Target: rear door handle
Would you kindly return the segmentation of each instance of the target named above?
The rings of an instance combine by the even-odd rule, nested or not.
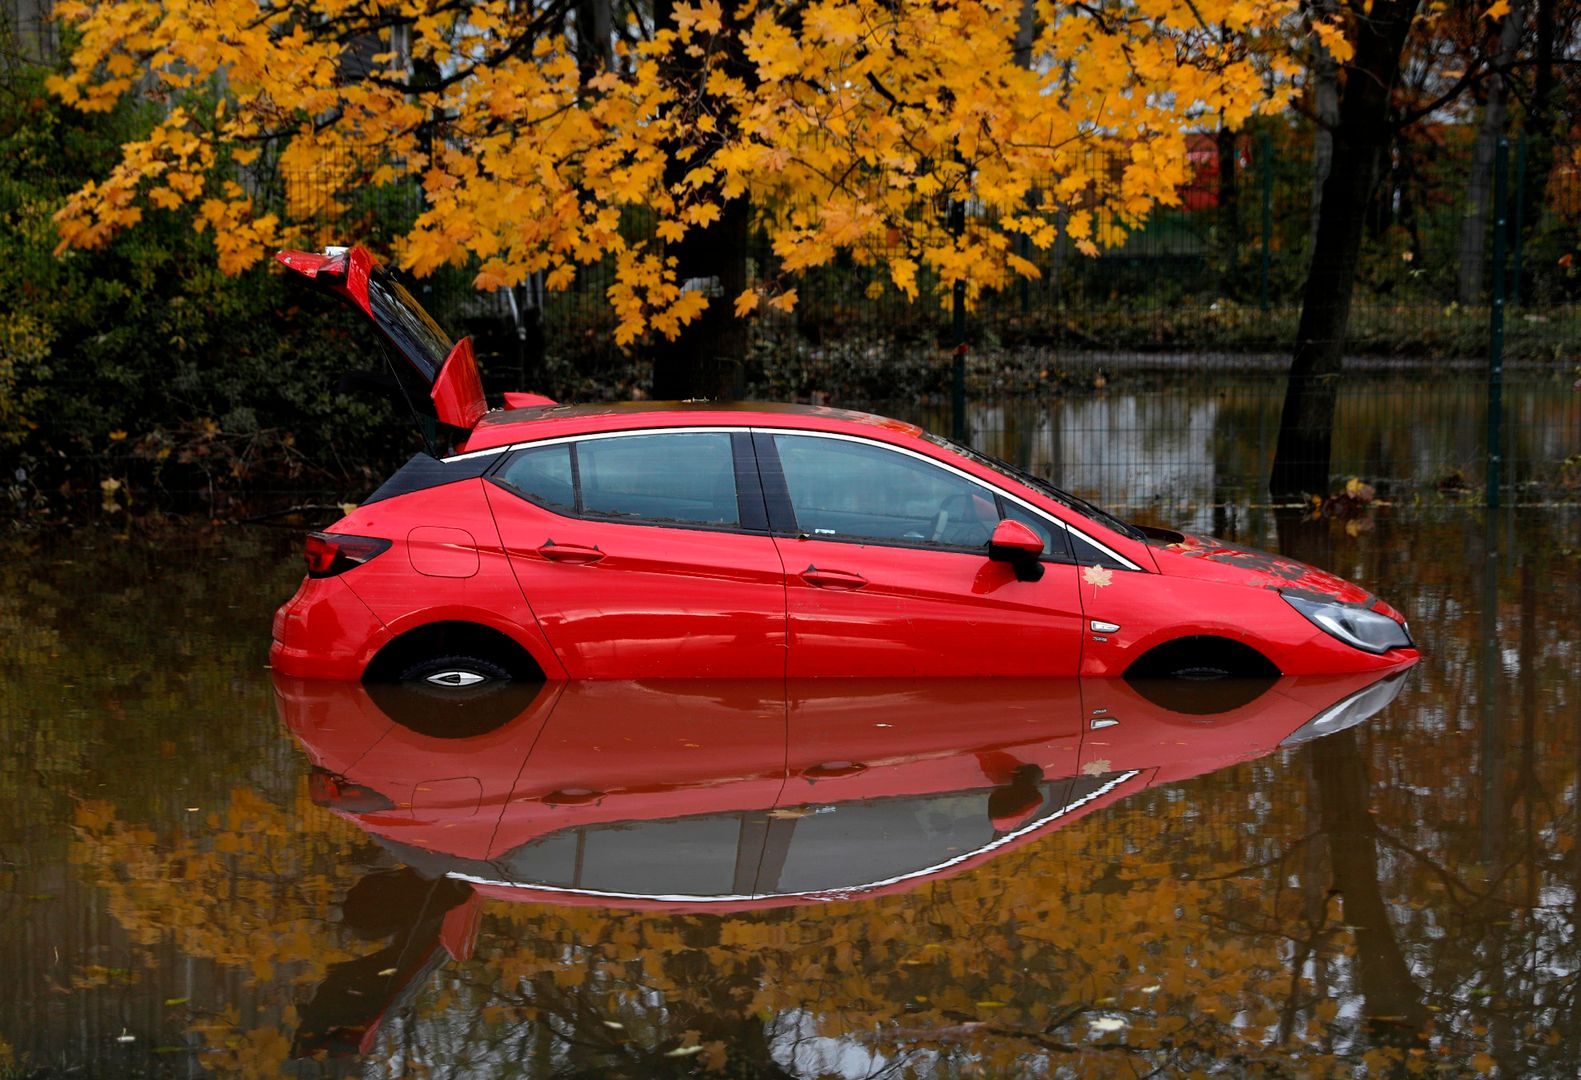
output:
[[[606,554],[595,546],[591,547],[571,544],[560,544],[548,538],[545,544],[536,549],[539,555],[551,561],[579,564],[593,563],[604,558]]]
[[[859,574],[840,570],[821,569],[810,565],[800,576],[802,580],[813,587],[853,590],[862,588],[869,582]]]

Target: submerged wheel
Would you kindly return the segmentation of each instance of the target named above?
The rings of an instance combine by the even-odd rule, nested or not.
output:
[[[395,723],[423,735],[448,739],[477,737],[495,730],[514,719],[533,704],[542,682],[517,680],[503,664],[476,656],[448,655],[412,663],[399,671],[395,682],[366,682],[366,689],[380,709]]]
[[[493,661],[473,656],[455,655],[427,659],[408,666],[399,675],[397,681],[404,683],[417,683],[443,690],[466,692],[492,684],[511,681],[511,674],[507,669]]]
[[[1198,681],[1208,681],[1226,678],[1233,674],[1229,667],[1210,663],[1196,663],[1194,664],[1183,664],[1166,668],[1161,674],[1170,678]]]

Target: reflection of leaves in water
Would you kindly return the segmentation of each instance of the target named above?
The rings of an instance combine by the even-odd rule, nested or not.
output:
[[[1407,1046],[1370,1046],[1345,897],[1328,895],[1328,858],[1307,793],[1304,751],[1136,796],[961,875],[901,894],[717,917],[489,903],[475,960],[449,967],[418,994],[402,1032],[414,1069],[445,1068],[498,1033],[531,1031],[540,1051],[595,1067],[675,1047],[684,1030],[700,1030],[706,1064],[716,1043],[749,1074],[763,1042],[859,1044],[926,1072],[980,1074],[1182,1072],[1234,1059],[1238,1071],[1287,1070],[1294,1054],[1313,1076],[1417,1065]],[[92,680],[95,708],[45,711],[39,683],[20,683],[25,751],[0,764],[0,785],[24,817],[86,776],[113,777],[130,802],[82,803],[80,864],[139,942],[173,934],[179,954],[249,965],[259,949],[285,1003],[341,952],[333,908],[349,881],[340,857],[359,837],[330,815],[255,793],[237,803],[225,791],[239,774],[240,743],[211,723],[172,724],[199,702],[210,718],[259,703],[235,674],[256,656],[258,627],[238,623],[217,639],[171,619],[128,620],[127,612],[175,595],[179,610],[201,611],[207,594],[170,575],[149,587],[134,560],[116,563],[115,585],[81,565],[42,575],[25,559],[0,572],[0,623],[26,632],[0,636],[0,665],[40,672],[58,703],[62,681]],[[1379,862],[1382,891],[1395,934],[1416,945],[1411,972],[1438,1020],[1433,1045],[1485,1075],[1494,1067],[1474,1032],[1496,1013],[1556,1034],[1566,1023],[1556,970],[1574,970],[1575,945],[1554,936],[1547,964],[1528,963],[1534,915],[1522,889],[1535,876],[1540,897],[1562,888],[1574,834],[1571,800],[1507,795],[1497,867],[1471,887],[1453,871],[1478,858],[1482,811],[1464,799],[1470,739],[1444,739],[1442,705],[1475,695],[1480,633],[1463,560],[1419,558],[1424,547],[1468,544],[1459,528],[1436,535],[1381,529],[1367,545],[1339,545],[1335,571],[1371,583],[1436,632],[1435,664],[1421,666],[1387,726],[1357,739],[1374,781],[1369,803],[1393,857]],[[1524,661],[1542,692],[1532,713],[1538,737],[1501,742],[1504,766],[1530,751],[1531,792],[1566,791],[1577,755],[1574,727],[1550,722],[1575,707],[1573,654],[1555,647]],[[287,1059],[293,1009],[275,1013],[227,1008],[193,1024],[209,1047],[226,1050],[217,1074],[276,1075]],[[1554,558],[1574,529],[1531,529],[1518,552],[1545,587],[1529,630],[1536,641],[1573,642],[1581,636],[1573,567]],[[1515,1074],[1574,1075],[1572,1054],[1532,1044],[1501,1051]],[[169,760],[201,761],[196,787],[158,802],[125,777],[170,775]],[[198,803],[219,809],[215,827],[232,839],[184,838],[159,816]],[[1127,1017],[1125,1040],[1082,1041],[1094,1010]],[[1501,569],[1500,631],[1523,632],[1510,574]],[[130,684],[128,650],[139,650],[137,700],[110,688]],[[986,1023],[967,1019],[986,1001],[1011,1002]],[[1413,783],[1383,783],[1409,762]],[[255,827],[297,835],[244,839]],[[1278,798],[1253,804],[1247,793],[1277,789]],[[1411,589],[1390,585],[1408,565]]]
[[[281,808],[249,788],[239,788],[188,835],[172,835],[122,820],[111,802],[85,799],[76,803],[75,838],[68,858],[104,894],[106,907],[136,945],[150,950],[174,938],[183,955],[208,959],[242,972],[284,1001],[323,981],[330,965],[353,957],[329,931],[331,912],[358,873],[340,854],[360,839],[360,832],[337,817],[310,807],[302,778],[292,807]],[[209,1045],[208,1065],[238,1075],[274,1075],[289,1057],[292,1018],[247,1031],[238,1010],[228,1004],[220,1015],[199,1017],[190,1028]],[[137,979],[133,973],[89,966],[74,981],[79,988]],[[189,1002],[181,998],[166,1001],[167,1008]],[[144,960],[150,968],[158,965],[151,954]]]

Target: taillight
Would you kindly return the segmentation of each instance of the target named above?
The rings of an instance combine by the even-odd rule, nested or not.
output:
[[[367,562],[390,547],[391,542],[386,539],[321,532],[309,534],[306,539],[304,551],[309,577],[318,578],[334,576]]]

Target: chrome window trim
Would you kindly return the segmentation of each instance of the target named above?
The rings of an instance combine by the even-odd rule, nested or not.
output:
[[[1081,538],[1129,570],[1144,572],[1143,568],[1083,531],[1074,527],[1024,499],[949,463],[911,449],[874,439],[846,434],[802,429],[764,428],[754,426],[753,431],[774,435],[781,434],[809,436],[851,442],[880,448],[911,457],[955,475],[1017,504],[1041,519]]]
[[[721,903],[784,899],[839,900],[943,873],[970,860],[1012,844],[1081,808],[1141,774],[1142,770],[1133,769],[1114,775],[1100,787],[1049,813],[1045,814],[1014,830],[1000,835],[978,848],[956,854],[942,861],[869,882],[823,889],[755,894],[641,894],[574,886],[565,886],[489,878],[454,870],[446,872],[445,877],[475,885],[514,889],[532,893],[553,893],[625,900],[649,900],[674,903]]]
[[[850,442],[882,449],[905,455],[946,471],[1015,503],[1047,522],[1080,538],[1128,570],[1146,573],[1145,569],[1093,537],[1026,500],[957,466],[911,449],[870,437],[800,428],[767,427],[756,425],[726,426],[722,425],[694,426],[682,425],[584,433],[537,440],[528,440],[441,459],[447,462],[463,460],[488,454],[501,454],[529,448],[555,445],[569,442],[663,434],[692,433],[726,433],[751,432],[772,435],[796,435]]]

